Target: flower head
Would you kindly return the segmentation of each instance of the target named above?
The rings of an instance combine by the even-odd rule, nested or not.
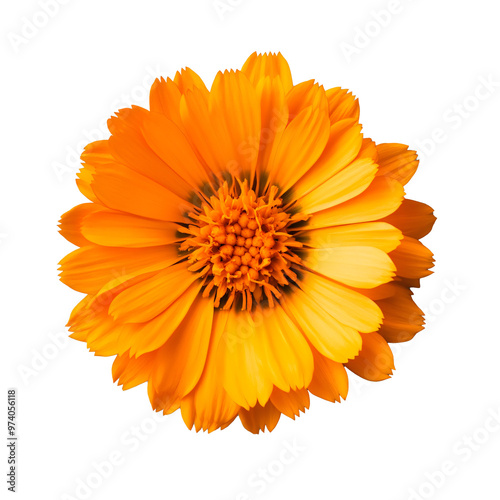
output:
[[[408,341],[423,328],[423,312],[413,303],[411,290],[433,265],[432,255],[419,240],[431,230],[435,219],[430,206],[404,199],[404,187],[418,166],[416,153],[399,144],[377,144],[362,135],[357,100],[344,89],[326,89],[310,80],[293,86],[290,70],[281,54],[251,55],[240,71],[218,73],[210,91],[191,69],[182,70],[173,80],[155,80],[150,93],[150,111],[136,106],[121,110],[109,120],[110,139],[89,144],[84,150],[77,185],[89,201],[63,214],[60,225],[63,236],[79,247],[61,261],[61,281],[86,295],[70,316],[71,337],[84,342],[97,355],[114,357],[113,376],[125,390],[146,382],[153,409],[169,414],[180,408],[186,426],[210,431],[228,426],[237,416],[251,432],[274,428],[282,413],[293,419],[308,407],[310,393],[333,402],[347,397],[347,369],[371,381],[389,378],[395,365],[388,343]]]

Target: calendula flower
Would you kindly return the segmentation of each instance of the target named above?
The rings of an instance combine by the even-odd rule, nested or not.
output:
[[[68,320],[71,334],[99,356],[116,356],[112,369],[114,380],[127,389],[146,382],[152,407],[167,414],[179,409],[187,426],[210,431],[227,427],[237,416],[248,431],[273,430],[282,413],[293,419],[308,408],[310,393],[333,402],[346,397],[348,388],[347,368],[365,379],[376,381],[388,378],[394,368],[389,342],[406,342],[423,328],[423,313],[413,302],[411,290],[434,264],[431,252],[419,240],[431,230],[435,218],[429,205],[405,199],[403,187],[417,170],[417,154],[401,144],[376,144],[361,134],[358,100],[342,88],[325,89],[312,80],[294,85],[288,64],[281,54],[252,55],[239,71],[218,72],[210,91],[191,69],[182,70],[173,80],[155,80],[150,92],[150,111],[137,106],[121,110],[109,120],[110,139],[89,144],[82,154],[83,167],[78,175],[78,188],[90,200],[63,215],[60,226],[63,236],[79,247],[61,261],[61,281],[85,295]]]

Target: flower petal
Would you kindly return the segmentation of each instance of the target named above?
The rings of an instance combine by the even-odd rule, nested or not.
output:
[[[384,315],[384,321],[378,333],[388,342],[405,342],[412,339],[416,334],[424,328],[424,321],[423,312],[415,303],[412,298],[412,294],[411,290],[398,284],[393,283],[394,293],[388,298],[376,301]]]
[[[402,185],[398,181],[385,177],[376,177],[369,187],[362,193],[356,197],[341,204],[314,214],[308,222],[307,226],[309,229],[372,221],[383,218],[392,213],[401,205],[404,195],[404,190]]]
[[[389,346],[382,336],[377,333],[374,332],[362,334],[363,340],[363,345],[362,349],[356,358],[347,363],[346,367],[362,378],[372,381],[379,381],[384,380],[390,377],[394,369],[394,360],[392,352]]]
[[[191,393],[184,398],[181,403],[182,416],[188,428],[195,427],[196,431],[202,429],[210,432],[225,425],[236,417],[240,408],[228,395],[223,386],[223,378],[221,373],[218,346],[225,330],[228,317],[231,312],[222,310],[215,310],[212,329],[205,368],[198,383]]]
[[[354,161],[349,165],[303,197],[301,198],[299,203],[303,210],[310,214],[338,205],[358,195],[368,188],[377,173],[377,165],[370,159],[362,159]]]
[[[305,174],[302,178],[297,181],[294,187],[293,194],[295,198],[300,198],[308,193],[338,173],[356,158],[360,150],[362,142],[361,126],[354,119],[345,119],[335,123],[331,126],[328,141],[319,159]]]
[[[68,286],[83,293],[95,294],[107,283],[118,275],[135,275],[159,270],[169,266],[179,259],[178,252],[174,246],[161,246],[149,248],[134,249],[124,248],[112,248],[88,245],[74,251],[61,260],[60,264],[62,271],[59,279]]]
[[[394,251],[390,253],[390,256],[396,266],[398,275],[405,278],[416,279],[422,278],[433,273],[429,269],[434,266],[434,261],[432,252],[428,249],[417,239],[405,236],[398,247]]]
[[[300,241],[309,247],[314,248],[328,248],[358,246],[368,246],[380,249],[387,253],[393,251],[400,243],[403,237],[400,230],[389,224],[382,222],[369,222],[335,227],[307,230],[300,233]]]
[[[351,290],[328,279],[305,270],[303,274],[303,278],[300,284],[301,288],[307,295],[332,316],[340,322],[360,332],[366,332],[377,331],[382,321],[382,313],[379,307],[370,299],[358,292]]]
[[[431,230],[437,218],[433,214],[433,209],[429,206],[423,203],[409,199],[405,199],[397,210],[383,220],[398,228],[407,236],[419,239],[428,234]]]
[[[322,354],[331,359],[342,363],[355,357],[361,348],[361,338],[357,330],[341,323],[301,289],[294,287],[289,293],[284,294],[280,300],[285,310],[304,334],[312,345]]]
[[[318,159],[326,146],[329,135],[329,122],[327,114],[322,110],[311,106],[301,111],[288,125],[282,133],[280,138],[275,141],[271,152],[269,169],[270,173],[268,185],[278,184],[283,193],[294,185],[311,167]]]
[[[389,256],[383,251],[374,247],[362,246],[342,247],[311,249],[305,250],[302,258],[304,265],[310,269],[327,277],[353,287],[362,288],[372,288],[391,281],[396,274],[396,267]]]
[[[310,403],[309,393],[307,389],[291,390],[286,392],[274,387],[270,400],[277,410],[294,420],[296,416],[300,416],[300,412],[304,413],[309,407]]]
[[[159,272],[150,278],[129,288],[118,295],[110,305],[109,314],[115,319],[125,322],[139,323],[149,321],[163,312],[186,291],[193,282],[198,279],[198,274],[188,271],[189,262],[183,262],[173,265]]]
[[[312,349],[314,360],[314,375],[308,388],[311,393],[323,399],[333,402],[340,402],[340,399],[346,399],[348,391],[348,379],[346,371],[343,364],[336,362],[321,354],[316,349]]]
[[[359,101],[352,93],[345,89],[338,87],[326,90],[326,96],[328,101],[330,121],[332,124],[344,119],[351,119],[358,120],[360,111],[359,108]]]
[[[378,175],[383,176],[387,176],[399,181],[403,186],[409,181],[415,173],[418,167],[417,152],[408,149],[408,146],[401,144],[380,144],[376,146],[378,157],[379,170]]]
[[[281,414],[270,401],[263,406],[258,403],[253,407],[248,410],[241,408],[239,414],[240,419],[245,429],[254,434],[258,434],[260,431],[264,432],[267,426],[268,431],[271,432],[276,426],[280,418]]]
[[[235,402],[246,409],[255,406],[258,400],[262,406],[268,401],[274,385],[284,390],[306,387],[312,377],[313,361],[309,346],[301,333],[279,305],[264,310],[259,307],[252,313],[236,311],[228,317],[227,329],[220,346],[223,352],[224,387]]]
[[[83,218],[81,225],[81,234],[89,241],[96,244],[111,247],[121,247],[138,248],[142,247],[166,245],[179,241],[179,237],[177,234],[178,225],[174,223],[161,220],[149,219],[132,215],[127,213],[108,211],[100,211]]]
[[[94,176],[91,186],[101,203],[113,209],[148,218],[174,222],[186,222],[186,213],[193,209],[192,204],[177,196],[161,185],[134,171],[125,167],[119,170],[106,168],[99,171]]]
[[[244,64],[241,71],[246,75],[251,83],[256,87],[262,79],[268,76],[272,78],[279,77],[282,83],[285,94],[292,88],[292,77],[289,65],[281,53],[275,54],[270,53],[262,54],[257,54],[255,51],[247,60]]]
[[[152,405],[156,410],[161,409],[166,413],[178,408],[182,399],[197,385],[204,368],[209,344],[214,312],[214,298],[203,298],[199,296],[193,303],[188,313],[164,345],[156,351],[156,359],[151,371],[149,383],[153,387],[148,393],[153,395]],[[158,408],[158,402],[162,404],[162,408]]]

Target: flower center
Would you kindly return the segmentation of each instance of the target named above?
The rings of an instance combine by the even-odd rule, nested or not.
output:
[[[274,299],[281,296],[280,287],[288,285],[289,280],[296,281],[297,277],[291,266],[300,263],[300,259],[290,249],[303,246],[288,231],[290,225],[301,218],[292,216],[281,208],[282,200],[276,197],[279,189],[275,186],[270,187],[266,195],[258,197],[254,191],[248,188],[246,182],[238,187],[229,188],[227,182],[199,209],[199,213],[193,213],[189,216],[198,223],[188,228],[190,236],[181,244],[180,249],[189,252],[190,270],[194,272],[200,272],[205,279],[205,288],[202,296],[208,296],[216,286],[215,307],[229,309],[235,301],[241,299],[241,308],[250,310],[254,299],[258,303],[266,297],[271,308],[274,304]]]

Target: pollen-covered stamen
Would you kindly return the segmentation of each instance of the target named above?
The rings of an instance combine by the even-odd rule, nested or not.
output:
[[[276,197],[278,190],[275,186],[271,187],[266,195],[258,197],[244,182],[241,186],[229,188],[227,182],[201,208],[198,214],[189,214],[198,223],[189,227],[190,236],[180,246],[181,251],[189,251],[190,270],[201,274],[206,277],[206,285],[203,294],[207,297],[215,287],[215,306],[219,307],[223,298],[223,309],[230,309],[238,293],[242,297],[242,309],[251,309],[253,300],[260,302],[264,295],[272,308],[275,299],[281,296],[280,287],[287,285],[289,279],[295,281],[297,277],[291,268],[293,264],[301,263],[299,257],[290,250],[302,246],[287,231],[287,226],[296,218],[281,209],[282,200]]]

